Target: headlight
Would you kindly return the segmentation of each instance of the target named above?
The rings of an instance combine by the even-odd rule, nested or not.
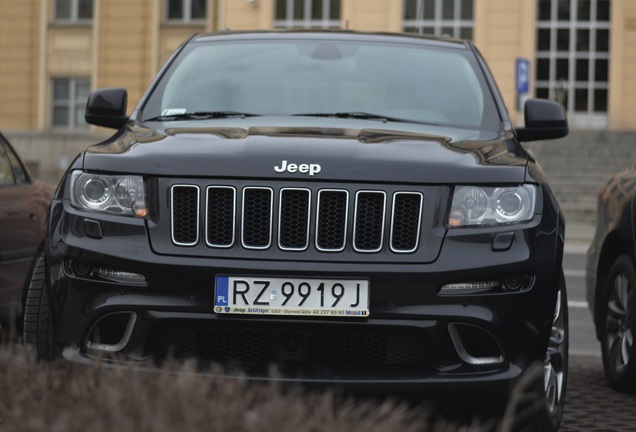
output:
[[[459,227],[516,223],[532,219],[534,213],[536,194],[536,187],[529,185],[514,187],[497,187],[459,186],[455,188],[448,224],[451,227]]]
[[[148,214],[146,196],[145,182],[141,176],[127,175],[108,175],[84,173],[79,171],[74,171],[71,178],[71,204],[75,207],[80,209],[111,214],[131,216],[145,218]]]

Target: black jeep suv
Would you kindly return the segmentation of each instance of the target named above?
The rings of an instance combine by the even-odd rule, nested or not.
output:
[[[222,33],[192,36],[168,61],[130,116],[126,116],[126,90],[117,87],[93,91],[86,107],[87,122],[118,129],[115,135],[78,155],[61,182],[51,205],[47,240],[26,295],[25,342],[37,345],[38,356],[85,363],[98,361],[153,363],[169,357],[189,357],[239,368],[249,377],[385,392],[414,392],[439,396],[506,399],[514,383],[537,362],[545,373],[535,386],[539,430],[556,430],[563,410],[567,369],[567,308],[561,266],[564,241],[564,219],[541,169],[519,142],[563,137],[569,131],[562,106],[550,101],[530,100],[525,103],[525,127],[514,129],[497,88],[481,56],[469,41],[419,36],[320,31]]]

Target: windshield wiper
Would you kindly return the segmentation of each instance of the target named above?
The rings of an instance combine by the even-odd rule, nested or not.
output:
[[[437,123],[426,122],[399,118],[364,112],[336,112],[334,113],[309,113],[293,114],[293,116],[321,117],[340,118],[347,118],[369,120],[378,120],[384,122],[390,121],[393,122],[408,123],[423,124],[437,126]]]
[[[406,122],[407,120],[396,118],[388,117],[388,116],[364,112],[336,112],[334,113],[308,113],[294,114],[294,116],[326,117],[339,118],[367,119],[372,120],[389,121]]]
[[[257,114],[237,112],[235,111],[201,111],[197,112],[163,115],[144,120],[147,121],[165,121],[188,120],[199,120],[220,118],[239,117],[243,118],[257,116]]]

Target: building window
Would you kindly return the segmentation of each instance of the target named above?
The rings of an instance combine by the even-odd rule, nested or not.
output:
[[[54,128],[75,129],[87,128],[88,126],[84,118],[86,102],[87,102],[90,90],[90,79],[86,78],[60,78],[52,80],[52,125]]]
[[[474,0],[404,0],[403,31],[413,33],[441,35],[445,35],[465,39],[472,39],[473,33]]]
[[[78,22],[84,22],[92,20],[93,16],[93,0],[54,0],[54,4],[53,17],[55,22],[69,23]]]
[[[537,0],[536,52],[535,83],[537,97],[558,100],[565,106],[572,126],[577,127],[602,128],[607,126],[607,115],[610,49],[610,0]]]
[[[194,22],[200,22],[205,21],[207,14],[207,0],[166,0],[166,21],[171,22],[187,23]]]
[[[276,0],[275,20],[274,24],[276,28],[340,28],[341,10],[341,4],[340,0]]]

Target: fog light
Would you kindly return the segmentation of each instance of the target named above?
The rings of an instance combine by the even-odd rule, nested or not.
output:
[[[90,274],[92,270],[90,263],[80,260],[78,260],[73,262],[73,270],[75,274],[79,276],[84,277]]]
[[[471,282],[465,282],[449,284],[444,285],[440,290],[440,294],[445,295],[461,295],[471,293],[477,293],[491,290],[498,287],[500,285],[498,281],[475,281]]]
[[[510,290],[514,291],[520,289],[523,283],[523,278],[518,275],[511,275],[506,277],[505,282],[505,286]]]

